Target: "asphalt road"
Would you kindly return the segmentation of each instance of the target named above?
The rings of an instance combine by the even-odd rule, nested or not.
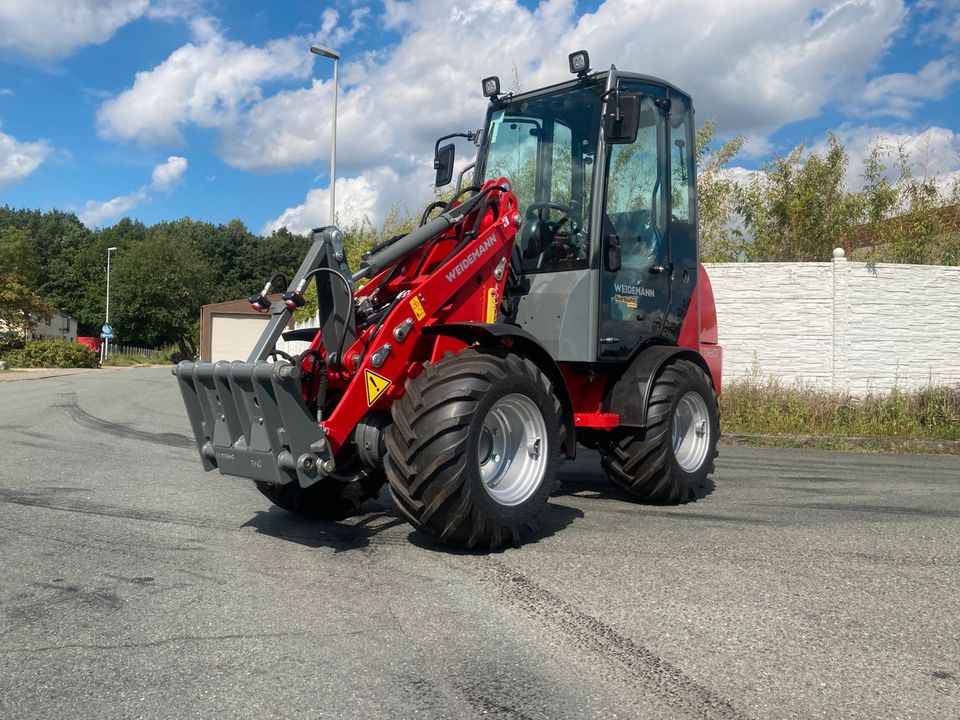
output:
[[[628,503],[611,492],[593,453],[567,464],[538,541],[496,554],[460,554],[438,549],[393,515],[388,499],[367,504],[368,513],[346,523],[309,522],[272,508],[250,483],[201,471],[173,378],[165,368],[0,383],[0,718],[538,718],[960,718],[960,457],[882,456],[722,447],[714,492],[685,507],[653,507]]]

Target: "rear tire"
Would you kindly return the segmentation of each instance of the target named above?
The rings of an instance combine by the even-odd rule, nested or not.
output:
[[[643,429],[625,428],[613,431],[612,437],[600,445],[602,466],[616,484],[640,500],[657,503],[684,503],[696,496],[696,489],[704,484],[707,477],[714,469],[719,433],[719,415],[716,396],[709,376],[697,365],[687,360],[677,360],[668,364],[656,379],[647,411],[647,427]]]
[[[379,491],[385,481],[383,470],[363,468],[350,473],[345,473],[331,477],[324,477],[311,486],[304,488],[295,480],[283,485],[257,481],[253,481],[258,490],[280,508],[298,515],[317,518],[332,519],[341,519],[360,513],[363,501],[379,496]]]
[[[535,529],[535,517],[544,509],[554,486],[562,438],[560,406],[550,383],[535,364],[514,354],[499,354],[469,349],[424,366],[423,373],[406,384],[406,395],[392,406],[393,424],[386,433],[386,472],[391,491],[400,510],[412,523],[448,543],[469,547],[488,544],[492,549],[509,540],[517,544],[524,532]]]

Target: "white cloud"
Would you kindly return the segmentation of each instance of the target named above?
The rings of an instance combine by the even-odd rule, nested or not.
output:
[[[745,143],[736,157],[739,159],[753,159],[769,157],[774,151],[774,147],[769,137],[761,133],[753,133],[745,135]]]
[[[351,10],[349,26],[340,24],[340,14],[335,10],[331,8],[324,10],[321,16],[322,24],[317,36],[323,39],[324,44],[336,50],[351,40],[363,26],[366,19],[370,12],[369,8],[363,7]]]
[[[387,167],[380,167],[354,178],[338,178],[336,182],[336,208],[338,224],[342,227],[364,222],[374,223],[388,212],[391,204],[403,201],[395,192],[391,198],[391,191],[401,186],[410,186],[416,184],[415,178],[405,178],[403,183],[395,171]],[[329,224],[329,188],[316,188],[308,191],[303,203],[285,210],[277,217],[264,225],[260,234],[268,235],[282,226],[293,232],[307,234],[311,229]],[[426,186],[425,177],[420,177],[421,185]],[[382,206],[386,200],[387,206]]]
[[[34,172],[52,152],[50,144],[43,140],[32,142],[20,142],[11,135],[0,132],[0,187],[8,186],[25,178]]]
[[[271,42],[262,48],[226,40],[209,25],[204,25],[202,33],[213,33],[178,49],[154,69],[137,73],[133,86],[118,96],[104,103],[98,114],[98,128],[103,137],[120,140],[135,140],[147,143],[183,143],[179,128],[189,123],[208,128],[224,128],[236,122],[242,110],[262,97],[262,85],[268,81],[308,78],[311,64],[306,41],[302,38],[288,38]]]
[[[102,225],[105,221],[114,219],[143,204],[151,201],[150,190],[169,192],[179,183],[188,167],[188,159],[178,156],[170,156],[166,162],[156,165],[152,173],[150,186],[145,185],[130,193],[115,197],[107,201],[90,200],[85,203],[83,210],[78,213],[80,220],[89,227],[94,228]]]
[[[12,89],[8,88],[0,88],[0,96],[13,96],[16,94],[15,93]]]
[[[51,61],[66,58],[83,46],[102,43],[110,39],[119,28],[144,15],[149,10],[149,0],[44,0],[40,2],[19,2],[15,0],[4,0],[0,5],[0,53],[35,61]]]
[[[79,219],[86,225],[91,228],[99,227],[107,220],[115,218],[127,212],[133,208],[150,200],[146,186],[126,195],[119,196],[107,201],[86,201],[83,210],[78,213]]]
[[[939,38],[943,38],[955,43],[960,43],[960,0],[919,0],[916,7],[930,16],[921,28],[924,34]]]
[[[861,102],[875,115],[889,115],[905,119],[910,117],[916,109],[926,101],[942,99],[949,88],[960,80],[960,64],[954,58],[944,58],[929,62],[918,73],[896,73],[883,75],[873,79],[868,83],[861,96]]]
[[[716,118],[720,135],[746,133],[761,139],[780,126],[817,115],[825,106],[863,93],[868,76],[907,14],[902,0],[732,0],[674,0],[669,4],[636,0],[604,0],[595,12],[577,16],[575,0],[544,0],[531,11],[516,0],[385,1],[379,24],[402,35],[397,44],[376,52],[352,54],[334,41],[348,39],[368,18],[356,10],[345,24],[334,9],[322,13],[320,30],[307,38],[285,38],[260,48],[226,40],[219,29],[182,47],[154,69],[139,73],[132,87],[102,106],[98,124],[104,137],[145,142],[180,142],[181,129],[191,124],[220,132],[219,154],[225,162],[240,169],[271,172],[311,165],[323,167],[329,158],[333,89],[331,80],[313,79],[305,86],[275,90],[270,83],[329,76],[329,62],[306,53],[309,40],[336,47],[343,53],[338,123],[338,173],[366,184],[365,191],[413,197],[408,190],[373,181],[376,173],[387,167],[400,178],[411,176],[429,159],[435,138],[446,132],[479,127],[486,104],[479,90],[480,77],[497,73],[508,85],[515,64],[523,87],[527,89],[567,79],[567,53],[581,47],[591,51],[594,68],[618,67],[664,77],[692,93],[700,118]],[[419,188],[413,207],[429,196],[427,188]],[[381,212],[386,200],[378,200],[370,205]]]
[[[935,179],[942,190],[950,190],[953,183],[960,178],[960,132],[941,127],[931,127],[920,129],[898,129],[846,125],[837,130],[836,135],[848,152],[850,161],[846,173],[846,182],[851,189],[859,189],[863,187],[864,160],[875,146],[886,149],[887,176],[892,180],[897,177],[895,168],[900,147],[909,156],[911,173],[917,177]],[[826,147],[825,142],[814,146],[815,150],[822,152]]]
[[[866,77],[905,16],[901,0],[836,0],[826,6],[811,0],[712,2],[701,0],[675,0],[669,5],[623,0],[605,0],[595,12],[577,18],[572,0],[547,0],[531,12],[512,0],[452,3],[439,13],[431,0],[389,1],[385,5],[383,25],[401,31],[404,39],[385,55],[369,55],[344,63],[338,132],[338,158],[348,173],[359,174],[386,162],[401,175],[426,158],[440,133],[479,126],[485,103],[479,92],[479,77],[496,73],[507,82],[515,64],[525,89],[566,79],[566,54],[580,47],[589,49],[594,68],[617,67],[662,76],[691,92],[701,118],[716,118],[719,133],[745,132],[753,139],[747,155],[770,149],[766,134],[782,125],[818,114],[823,106],[866,86]],[[283,91],[254,104],[238,124],[224,133],[221,154],[230,165],[253,170],[279,170],[329,158],[331,83],[317,80],[307,88]],[[508,37],[499,30],[505,25],[514,29]],[[689,17],[698,18],[692,33]],[[817,6],[826,11],[816,17]]]
[[[158,165],[153,169],[151,186],[154,190],[167,191],[172,190],[175,185],[179,183],[188,166],[188,162],[186,158],[178,156],[170,156],[166,162]]]

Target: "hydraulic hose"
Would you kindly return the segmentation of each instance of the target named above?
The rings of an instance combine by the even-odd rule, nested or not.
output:
[[[475,209],[484,198],[493,190],[506,190],[500,186],[491,186],[457,206],[441,214],[424,225],[388,246],[374,252],[361,263],[360,270],[352,276],[354,281],[376,275],[391,264],[419,247],[430,239],[447,231]]]

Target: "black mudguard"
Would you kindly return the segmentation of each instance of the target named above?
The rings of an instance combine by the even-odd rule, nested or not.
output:
[[[601,405],[601,412],[616,413],[620,416],[620,426],[643,428],[646,426],[647,410],[654,382],[665,365],[672,360],[681,358],[690,361],[699,366],[710,376],[709,368],[703,357],[693,349],[664,345],[654,345],[642,348],[635,354],[620,377],[611,383]]]

